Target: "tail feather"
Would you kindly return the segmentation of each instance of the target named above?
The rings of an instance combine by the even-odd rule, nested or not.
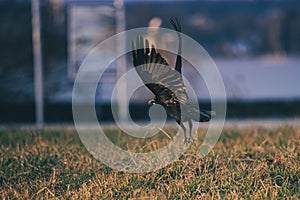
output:
[[[216,115],[215,111],[209,111],[204,109],[200,109],[200,113],[199,112],[197,112],[197,116],[195,116],[192,118],[196,121],[201,122],[206,122],[210,121],[212,117],[216,116]],[[200,118],[199,115],[199,113],[200,114]]]

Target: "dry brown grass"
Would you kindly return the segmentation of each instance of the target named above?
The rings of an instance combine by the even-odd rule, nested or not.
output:
[[[30,198],[57,199],[201,199],[238,199],[242,198],[249,199],[270,199],[285,198],[300,199],[300,129],[288,127],[273,129],[267,129],[254,127],[241,129],[229,128],[224,130],[218,143],[207,157],[201,159],[198,155],[199,144],[193,144],[185,154],[169,166],[154,172],[143,174],[134,174],[119,172],[108,167],[93,158],[82,145],[76,133],[73,129],[66,128],[35,130],[7,129],[0,131],[0,198],[5,199],[26,199]],[[157,148],[166,141],[159,137],[153,139],[151,148]],[[112,138],[119,137],[120,132],[111,130]],[[203,129],[198,140],[203,141]]]

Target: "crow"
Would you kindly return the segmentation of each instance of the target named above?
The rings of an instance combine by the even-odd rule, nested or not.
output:
[[[141,36],[137,37],[136,41],[132,41],[132,49],[133,63],[137,73],[140,77],[148,89],[155,95],[154,99],[149,100],[147,104],[158,104],[162,106],[170,117],[174,118],[184,131],[184,144],[188,144],[194,140],[192,136],[192,120],[200,122],[208,122],[215,114],[215,112],[202,109],[199,110],[197,107],[192,105],[186,92],[181,73],[182,65],[182,60],[181,53],[182,49],[181,26],[176,18],[176,23],[174,20],[170,19],[171,24],[177,33],[179,44],[175,68],[171,68],[165,59],[158,53],[153,45],[149,46],[149,41]],[[183,122],[188,122],[189,126],[189,139],[187,139],[186,133],[186,129]]]

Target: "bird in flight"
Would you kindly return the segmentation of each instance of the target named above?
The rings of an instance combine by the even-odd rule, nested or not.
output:
[[[132,41],[132,49],[133,63],[137,73],[140,77],[148,89],[155,95],[154,99],[149,100],[148,104],[160,104],[172,118],[174,118],[184,131],[184,143],[187,144],[193,141],[192,132],[192,120],[200,122],[208,122],[215,115],[215,111],[209,111],[202,109],[199,110],[197,107],[192,105],[186,92],[181,72],[182,66],[182,62],[181,53],[182,49],[181,26],[177,19],[175,21],[171,19],[170,22],[177,33],[179,43],[177,57],[175,66],[173,69],[155,48],[154,45],[149,46],[149,41],[141,36],[137,37],[136,41]],[[189,128],[189,138],[187,138],[186,132],[186,128],[182,122],[188,122]]]

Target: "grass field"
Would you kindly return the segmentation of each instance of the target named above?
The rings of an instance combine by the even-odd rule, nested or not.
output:
[[[40,130],[28,129],[8,128],[0,130],[0,199],[26,199],[30,198],[57,199],[195,199],[203,198],[208,199],[224,198],[233,199],[266,199],[283,198],[300,199],[300,128],[285,127],[273,129],[256,127],[246,128],[225,128],[218,142],[211,153],[206,157],[202,158],[198,157],[198,148],[206,130],[199,130],[198,142],[194,143],[184,155],[168,166],[157,171],[144,174],[134,174],[119,172],[108,167],[95,159],[89,154],[80,141],[78,136],[73,128],[48,128]],[[150,148],[155,149],[167,142],[162,136],[153,137]],[[111,129],[111,138],[120,136],[121,132]]]

